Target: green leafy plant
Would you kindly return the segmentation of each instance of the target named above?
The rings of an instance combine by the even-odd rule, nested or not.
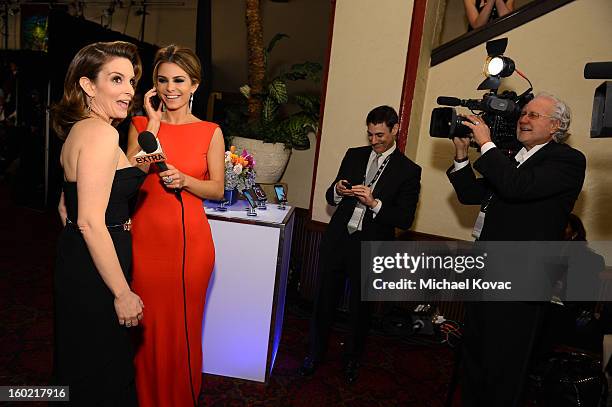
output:
[[[284,143],[287,148],[293,148],[299,150],[307,150],[310,146],[308,133],[317,131],[319,122],[320,96],[309,94],[289,94],[288,83],[303,80],[319,83],[322,69],[320,64],[312,62],[305,62],[293,65],[287,70],[283,70],[276,75],[270,75],[267,68],[270,54],[277,43],[288,36],[284,34],[276,34],[271,40],[265,50],[264,61],[265,73],[260,92],[255,93],[249,85],[240,86],[240,93],[245,97],[244,103],[226,109],[226,118],[225,129],[230,137],[239,136],[261,140],[270,143]],[[249,105],[254,101],[261,105],[261,109],[249,109]]]

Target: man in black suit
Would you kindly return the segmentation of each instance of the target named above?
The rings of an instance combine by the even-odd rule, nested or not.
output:
[[[326,193],[327,203],[337,207],[323,236],[320,246],[319,269],[313,314],[311,322],[309,353],[299,371],[304,376],[312,374],[326,352],[330,328],[338,301],[342,294],[345,278],[349,279],[351,287],[349,301],[349,336],[345,349],[345,374],[348,382],[356,381],[360,358],[363,353],[365,339],[369,327],[370,304],[361,300],[360,284],[361,260],[360,254],[362,241],[386,241],[395,239],[395,228],[408,229],[413,221],[419,193],[421,168],[397,149],[395,142],[399,126],[397,113],[390,106],[381,106],[371,110],[366,119],[369,146],[348,149],[342,161],[338,174]]]
[[[464,124],[472,129],[473,138],[481,149],[481,156],[474,163],[474,167],[483,177],[477,178],[468,161],[469,138],[454,138],[455,162],[447,173],[461,203],[482,205],[473,233],[479,240],[498,241],[559,241],[563,239],[568,217],[581,190],[585,174],[586,161],[584,155],[563,143],[569,135],[570,113],[566,104],[550,94],[540,94],[524,107],[517,125],[517,137],[523,146],[514,159],[507,157],[491,141],[490,129],[479,117],[470,115]],[[466,307],[466,326],[463,351],[463,385],[462,392],[465,406],[490,406],[503,407],[520,405],[523,388],[531,355],[537,341],[543,315],[541,304],[535,303],[468,303]]]

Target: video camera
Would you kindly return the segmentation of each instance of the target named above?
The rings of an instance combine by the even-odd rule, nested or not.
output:
[[[512,91],[504,91],[498,95],[498,89],[501,83],[501,78],[509,76],[515,71],[529,82],[527,78],[515,68],[514,61],[502,55],[507,46],[507,38],[487,42],[486,46],[488,55],[485,65],[485,73],[488,77],[478,86],[477,90],[490,90],[480,99],[461,99],[453,97],[439,96],[436,103],[449,107],[434,108],[431,115],[430,128],[430,137],[442,138],[469,137],[471,129],[463,124],[464,121],[469,121],[466,117],[458,114],[454,106],[460,106],[468,108],[473,113],[479,115],[491,130],[491,137],[496,146],[511,155],[517,152],[522,146],[516,138],[516,125],[523,107],[533,99],[532,86],[520,95]]]

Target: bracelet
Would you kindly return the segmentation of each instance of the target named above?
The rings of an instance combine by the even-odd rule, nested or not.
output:
[[[459,159],[455,157],[454,160],[455,162],[459,163],[464,162],[469,160],[469,158],[470,157],[466,156],[463,158]]]

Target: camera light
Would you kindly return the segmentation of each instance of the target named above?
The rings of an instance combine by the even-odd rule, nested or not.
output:
[[[485,74],[490,77],[491,76],[509,77],[513,73],[515,69],[515,63],[509,58],[501,55],[487,58],[485,65]]]
[[[502,58],[498,57],[493,57],[495,58],[492,58],[488,61],[486,69],[487,75],[499,75],[499,74],[503,69],[504,64]]]

